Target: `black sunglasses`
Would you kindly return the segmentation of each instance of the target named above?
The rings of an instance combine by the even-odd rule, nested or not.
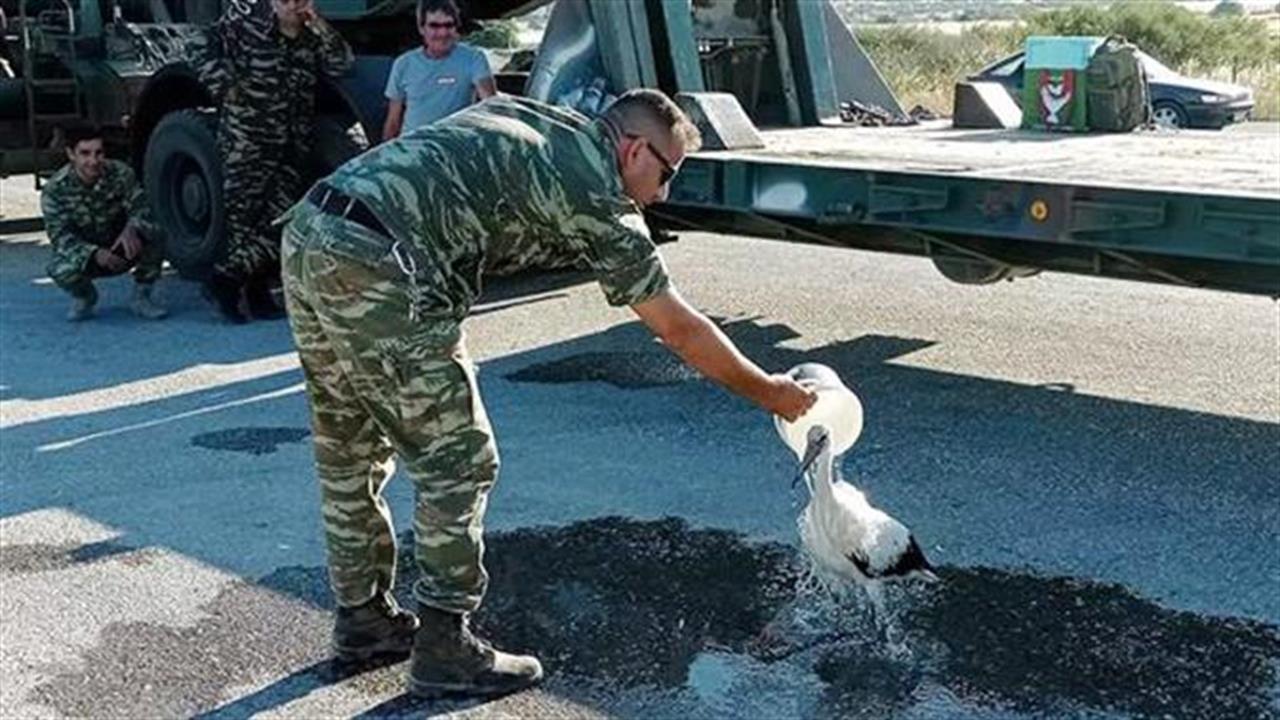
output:
[[[457,23],[453,21],[447,22],[429,22],[425,24],[429,29],[438,30],[444,30],[456,28]]]
[[[674,177],[678,173],[678,168],[674,166],[671,162],[654,148],[652,143],[646,138],[642,136],[628,133],[627,136],[631,138],[640,140],[644,142],[645,146],[649,151],[659,162],[663,168],[660,175],[660,185],[667,185]]]

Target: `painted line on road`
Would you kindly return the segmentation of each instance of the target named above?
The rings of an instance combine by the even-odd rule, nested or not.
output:
[[[226,364],[201,364],[171,373],[109,387],[40,400],[19,399],[0,401],[0,428],[10,428],[30,423],[115,410],[182,395],[188,395],[221,386],[253,380],[300,368],[298,357],[294,351],[238,363]]]
[[[90,434],[79,437],[38,446],[36,451],[41,453],[67,449],[93,440],[148,428],[163,424],[253,403],[305,392],[305,383],[297,383],[283,388],[241,399],[217,404],[144,422]]]

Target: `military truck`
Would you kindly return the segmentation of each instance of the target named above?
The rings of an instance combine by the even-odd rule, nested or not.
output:
[[[1050,270],[1280,296],[1280,140],[1275,133],[1241,133],[1225,139],[1187,131],[1067,136],[1012,129],[958,130],[945,121],[912,123],[829,2],[808,0],[555,0],[537,57],[527,72],[498,75],[499,88],[596,113],[610,97],[632,87],[658,87],[677,97],[704,129],[706,149],[688,158],[667,202],[648,213],[655,228],[703,230],[921,255],[956,282],[984,284]],[[18,48],[18,73],[0,86],[6,142],[22,127],[30,163],[47,161],[57,121],[88,116],[108,129],[142,174],[158,217],[167,229],[170,261],[184,276],[201,277],[222,244],[219,161],[212,141],[217,109],[186,61],[190,42],[222,9],[208,0],[18,0],[4,5],[13,26],[6,45]],[[379,132],[385,108],[382,91],[393,56],[417,43],[412,17],[415,0],[316,0],[317,7],[347,38],[357,53],[356,68],[343,82],[321,87],[314,172],[321,172],[359,151]],[[523,14],[552,0],[471,0],[470,19],[483,20]],[[902,122],[874,128],[848,122],[851,108],[877,108]]]

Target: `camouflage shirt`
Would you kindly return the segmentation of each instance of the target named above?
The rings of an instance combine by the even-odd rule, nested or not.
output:
[[[52,244],[55,264],[82,269],[96,250],[101,247],[110,247],[127,224],[134,225],[144,236],[154,239],[159,234],[143,192],[132,169],[124,162],[107,159],[101,177],[92,185],[85,185],[70,163],[59,170],[42,189],[41,204],[46,230]]]
[[[574,111],[519,97],[497,96],[447,118],[404,135],[346,163],[327,180],[330,185],[365,201],[396,237],[415,243],[434,266],[430,283],[436,310],[461,320],[479,295],[485,266],[537,267],[546,256],[577,255],[594,274],[611,305],[630,305],[649,299],[670,286],[668,275],[637,206],[624,194],[613,143],[602,126]]]
[[[317,83],[322,76],[336,79],[350,70],[354,63],[353,53],[343,38],[325,22],[309,23],[296,38],[290,38],[280,31],[274,15],[261,2],[252,13],[232,3],[224,16],[194,45],[193,52],[197,72],[221,106],[221,118],[225,131],[266,144],[292,144],[304,149],[309,147]]]

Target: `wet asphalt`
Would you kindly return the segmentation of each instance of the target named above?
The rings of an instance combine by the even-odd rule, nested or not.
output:
[[[1058,276],[977,289],[949,285],[920,260],[692,234],[665,248],[676,282],[750,354],[774,370],[810,359],[835,366],[860,395],[868,415],[863,438],[844,461],[846,476],[912,528],[940,570],[941,582],[890,587],[881,608],[856,589],[824,587],[809,575],[793,524],[804,498],[790,484],[793,462],[762,415],[684,368],[578,275],[554,275],[495,281],[468,330],[505,464],[490,510],[487,556],[492,585],[475,626],[501,646],[539,653],[549,673],[541,689],[493,701],[418,702],[404,695],[404,663],[347,667],[330,661],[326,647],[332,604],[324,574],[304,400],[283,322],[228,328],[213,324],[190,286],[169,281],[172,319],[144,326],[124,313],[125,282],[107,283],[100,317],[79,327],[62,324],[63,299],[39,279],[44,249],[23,241],[0,245],[0,670],[0,715],[16,717],[357,717],[900,718],[1275,718],[1280,708],[1280,308],[1263,298]],[[400,528],[408,528],[410,489],[397,477],[389,490]],[[399,587],[402,594],[416,575],[408,536],[402,536]]]

